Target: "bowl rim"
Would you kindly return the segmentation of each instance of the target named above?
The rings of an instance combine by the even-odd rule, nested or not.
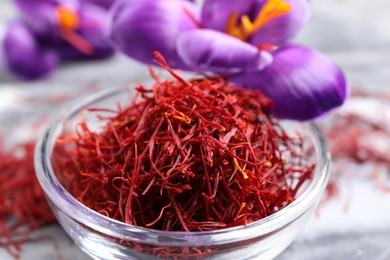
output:
[[[315,152],[318,159],[314,175],[320,177],[314,178],[309,186],[296,200],[277,212],[267,217],[251,223],[246,226],[239,226],[211,231],[193,231],[189,232],[179,231],[165,231],[131,225],[107,217],[85,206],[64,189],[57,179],[51,165],[51,155],[57,134],[63,122],[79,112],[81,108],[86,108],[90,104],[118,94],[124,91],[134,91],[134,87],[128,84],[97,91],[81,96],[62,108],[59,113],[53,116],[43,131],[36,144],[34,159],[35,171],[40,184],[43,189],[47,199],[51,202],[51,206],[55,206],[66,215],[79,223],[106,235],[135,242],[145,242],[150,244],[182,246],[186,246],[190,243],[198,246],[214,244],[224,244],[253,238],[268,234],[284,227],[305,213],[310,207],[321,195],[329,180],[330,174],[330,154],[325,136],[314,122],[304,123],[299,123],[306,127],[311,136],[311,141],[317,147]]]

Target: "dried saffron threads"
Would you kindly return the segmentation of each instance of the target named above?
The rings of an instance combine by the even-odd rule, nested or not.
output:
[[[56,220],[47,203],[42,190],[35,175],[34,164],[34,152],[35,142],[29,141],[8,149],[0,142],[0,234],[0,247],[2,247],[11,255],[16,258],[20,257],[22,245],[31,242],[41,240],[53,239],[45,234],[36,234],[32,235],[32,231],[45,225],[55,223]]]
[[[96,115],[104,126],[95,131],[81,118],[74,133],[63,134],[58,140],[52,158],[55,170],[65,188],[82,203],[103,215],[133,225],[169,231],[206,231],[248,224],[271,215],[294,201],[301,186],[309,182],[315,166],[305,149],[303,138],[289,136],[277,120],[270,115],[272,103],[258,91],[240,89],[220,78],[185,81],[171,71],[174,77],[164,81],[156,80],[151,90],[141,84],[136,87],[136,96],[130,105],[113,110],[93,108],[84,111],[83,116]]]
[[[390,127],[388,122],[390,117],[389,96],[381,92],[379,96],[365,93],[353,93],[352,98],[347,102],[345,106],[328,120],[321,122],[321,127],[329,142],[332,155],[333,166],[331,178],[323,198],[324,202],[340,195],[342,179],[350,177],[349,173],[354,174],[356,165],[366,165],[370,167],[366,169],[371,172],[371,181],[376,187],[378,191],[386,192],[390,192],[390,184],[389,180],[390,162],[389,154],[390,150]]]

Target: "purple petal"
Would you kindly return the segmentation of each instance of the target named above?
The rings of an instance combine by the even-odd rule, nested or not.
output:
[[[45,49],[41,46],[39,44],[30,30],[23,24],[19,22],[15,22],[9,25],[8,30],[5,36],[3,44],[3,51],[5,66],[12,72],[22,78],[29,79],[36,79],[45,76],[54,70],[57,66],[58,62],[58,58],[52,49]]]
[[[45,12],[50,9],[52,10],[61,5],[70,8],[77,11],[80,5],[80,0],[14,0],[14,2],[20,11],[24,14],[34,16],[38,19],[40,19],[39,14],[44,13],[49,14]],[[55,12],[51,15],[56,16]]]
[[[281,118],[304,120],[312,119],[336,107],[342,105],[347,96],[348,88],[344,75],[338,67],[324,55],[316,51],[300,46],[286,46],[275,53],[273,63],[262,71],[240,75],[230,79],[238,85],[260,90],[274,101],[276,110],[276,115]]]
[[[106,9],[109,9],[111,7],[115,0],[82,0],[84,1],[92,3],[102,7]]]
[[[195,30],[182,33],[178,38],[177,47],[179,55],[187,65],[209,71],[223,73],[234,73],[244,71],[249,71],[260,70],[272,62],[272,57],[269,53],[259,50],[253,46],[229,35],[217,31],[205,29]]]
[[[268,22],[255,33],[248,41],[255,45],[268,44],[282,46],[289,42],[300,30],[304,26],[308,20],[310,16],[310,8],[309,4],[307,0],[285,0],[285,2],[289,3],[292,8],[290,12],[274,19]],[[263,6],[265,1],[262,0],[257,7],[257,14]]]
[[[154,59],[153,52],[158,51],[169,61],[174,61],[173,67],[183,69],[189,68],[182,62],[177,53],[176,48],[176,39],[181,32],[198,28],[191,17],[198,20],[198,16],[196,8],[191,2],[179,0],[141,0],[128,0],[116,2],[111,9],[111,38],[114,44],[118,49],[134,59],[145,63],[152,64]]]
[[[67,59],[97,59],[109,57],[113,54],[113,48],[112,48],[107,35],[106,21],[107,17],[107,11],[101,7],[93,4],[88,3],[84,3],[80,9],[79,14],[79,27],[76,32],[82,38],[92,47],[92,52],[89,54],[84,53],[75,48],[67,42],[63,41],[56,48],[60,54],[62,58]]]
[[[202,25],[206,28],[214,29],[216,30],[225,32],[228,21],[233,12],[240,16],[244,14],[248,14],[252,9],[253,5],[257,1],[251,0],[229,0],[228,2],[225,0],[205,0],[202,8],[201,15],[201,21]]]

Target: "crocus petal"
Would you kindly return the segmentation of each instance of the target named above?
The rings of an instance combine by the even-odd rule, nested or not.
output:
[[[74,9],[77,9],[79,5],[79,0],[54,0],[56,1],[50,0],[14,0],[15,3],[19,9],[23,12],[33,13],[34,12],[39,12],[40,9],[44,9],[51,6],[63,5]]]
[[[259,50],[253,46],[229,35],[217,31],[205,29],[184,32],[178,37],[177,46],[178,52],[180,56],[187,65],[198,68],[202,70],[207,70],[212,72],[225,73],[233,73],[243,71],[249,71],[260,70],[272,62],[272,57],[269,53]]]
[[[286,14],[280,16],[268,22],[255,33],[248,41],[255,45],[270,44],[280,46],[284,45],[290,41],[300,30],[304,26],[308,20],[310,15],[310,8],[309,4],[307,0],[285,0],[292,8],[290,12]],[[258,2],[257,10],[260,10],[266,1],[263,0]]]
[[[115,0],[84,0],[84,1],[92,3],[102,7],[106,9],[109,9],[111,7]]]
[[[262,71],[241,75],[230,79],[238,85],[262,90],[264,94],[275,101],[276,115],[281,118],[295,119],[300,120],[310,120],[342,104],[346,98],[348,90],[347,84],[344,76],[340,69],[325,56],[319,52],[300,46],[286,46],[275,53],[273,63]]]
[[[228,0],[230,1],[222,0],[205,0],[202,7],[201,16],[201,22],[204,27],[225,32],[228,21],[232,14],[235,13],[238,17],[244,14],[248,14],[251,10],[256,1],[254,0]]]
[[[158,51],[169,61],[173,61],[172,66],[176,68],[189,69],[181,60],[178,56],[175,45],[177,36],[183,31],[197,29],[197,26],[193,19],[198,20],[198,14],[195,5],[188,1],[176,0],[129,0],[116,2],[111,9],[111,25],[110,36],[114,44],[118,49],[134,59],[145,63],[152,64],[154,59],[153,52]]]
[[[101,7],[94,4],[87,3],[83,3],[80,9],[79,14],[79,27],[75,33],[89,45],[91,49],[91,53],[83,53],[78,49],[63,40],[60,44],[57,44],[56,48],[62,58],[69,60],[70,59],[97,59],[109,57],[113,54],[113,50],[106,34],[106,27],[107,11]]]
[[[56,67],[58,63],[58,58],[54,51],[49,49],[45,49],[40,46],[31,31],[23,24],[19,22],[15,22],[9,25],[8,30],[5,36],[2,47],[3,49],[4,60],[6,68],[15,74],[22,78],[29,79],[36,79],[45,75],[53,71]]]
[[[52,12],[51,15],[54,16],[56,15],[55,11],[52,11],[58,6],[64,6],[72,9],[73,10],[78,10],[80,5],[80,0],[54,0],[56,1],[48,0],[14,0],[15,3],[18,8],[21,12],[21,13],[29,15],[35,17],[38,19],[42,18],[38,15],[45,13],[46,15],[50,14],[46,11],[50,10]]]

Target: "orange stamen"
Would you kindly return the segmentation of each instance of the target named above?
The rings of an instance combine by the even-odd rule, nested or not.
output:
[[[238,21],[238,16],[236,12],[232,13],[228,21],[226,28],[226,33],[245,41],[254,33],[262,27],[268,22],[285,14],[291,11],[291,6],[283,0],[268,0],[254,21],[252,22],[248,16],[244,15],[240,17],[240,21]]]
[[[56,9],[58,17],[59,26],[63,29],[75,30],[78,26],[79,25],[79,21],[77,13],[71,9],[67,7],[63,6],[58,6]]]
[[[172,202],[166,206],[164,206],[160,212],[159,217],[158,215],[157,220],[156,218],[153,222],[146,224],[146,227],[148,227],[152,226],[160,220],[162,216],[165,209],[171,206]]]
[[[238,211],[235,219],[236,219],[240,216],[239,215],[241,212],[246,206],[246,202],[243,202],[241,205],[240,209]]]
[[[174,115],[173,117],[177,119],[186,123],[186,124],[190,124],[191,122],[191,118],[190,118],[183,113],[181,112],[179,112],[179,115]]]
[[[233,158],[234,163],[237,169],[242,175],[245,180],[249,178],[249,176],[247,174],[240,166],[237,159],[235,158]]]

